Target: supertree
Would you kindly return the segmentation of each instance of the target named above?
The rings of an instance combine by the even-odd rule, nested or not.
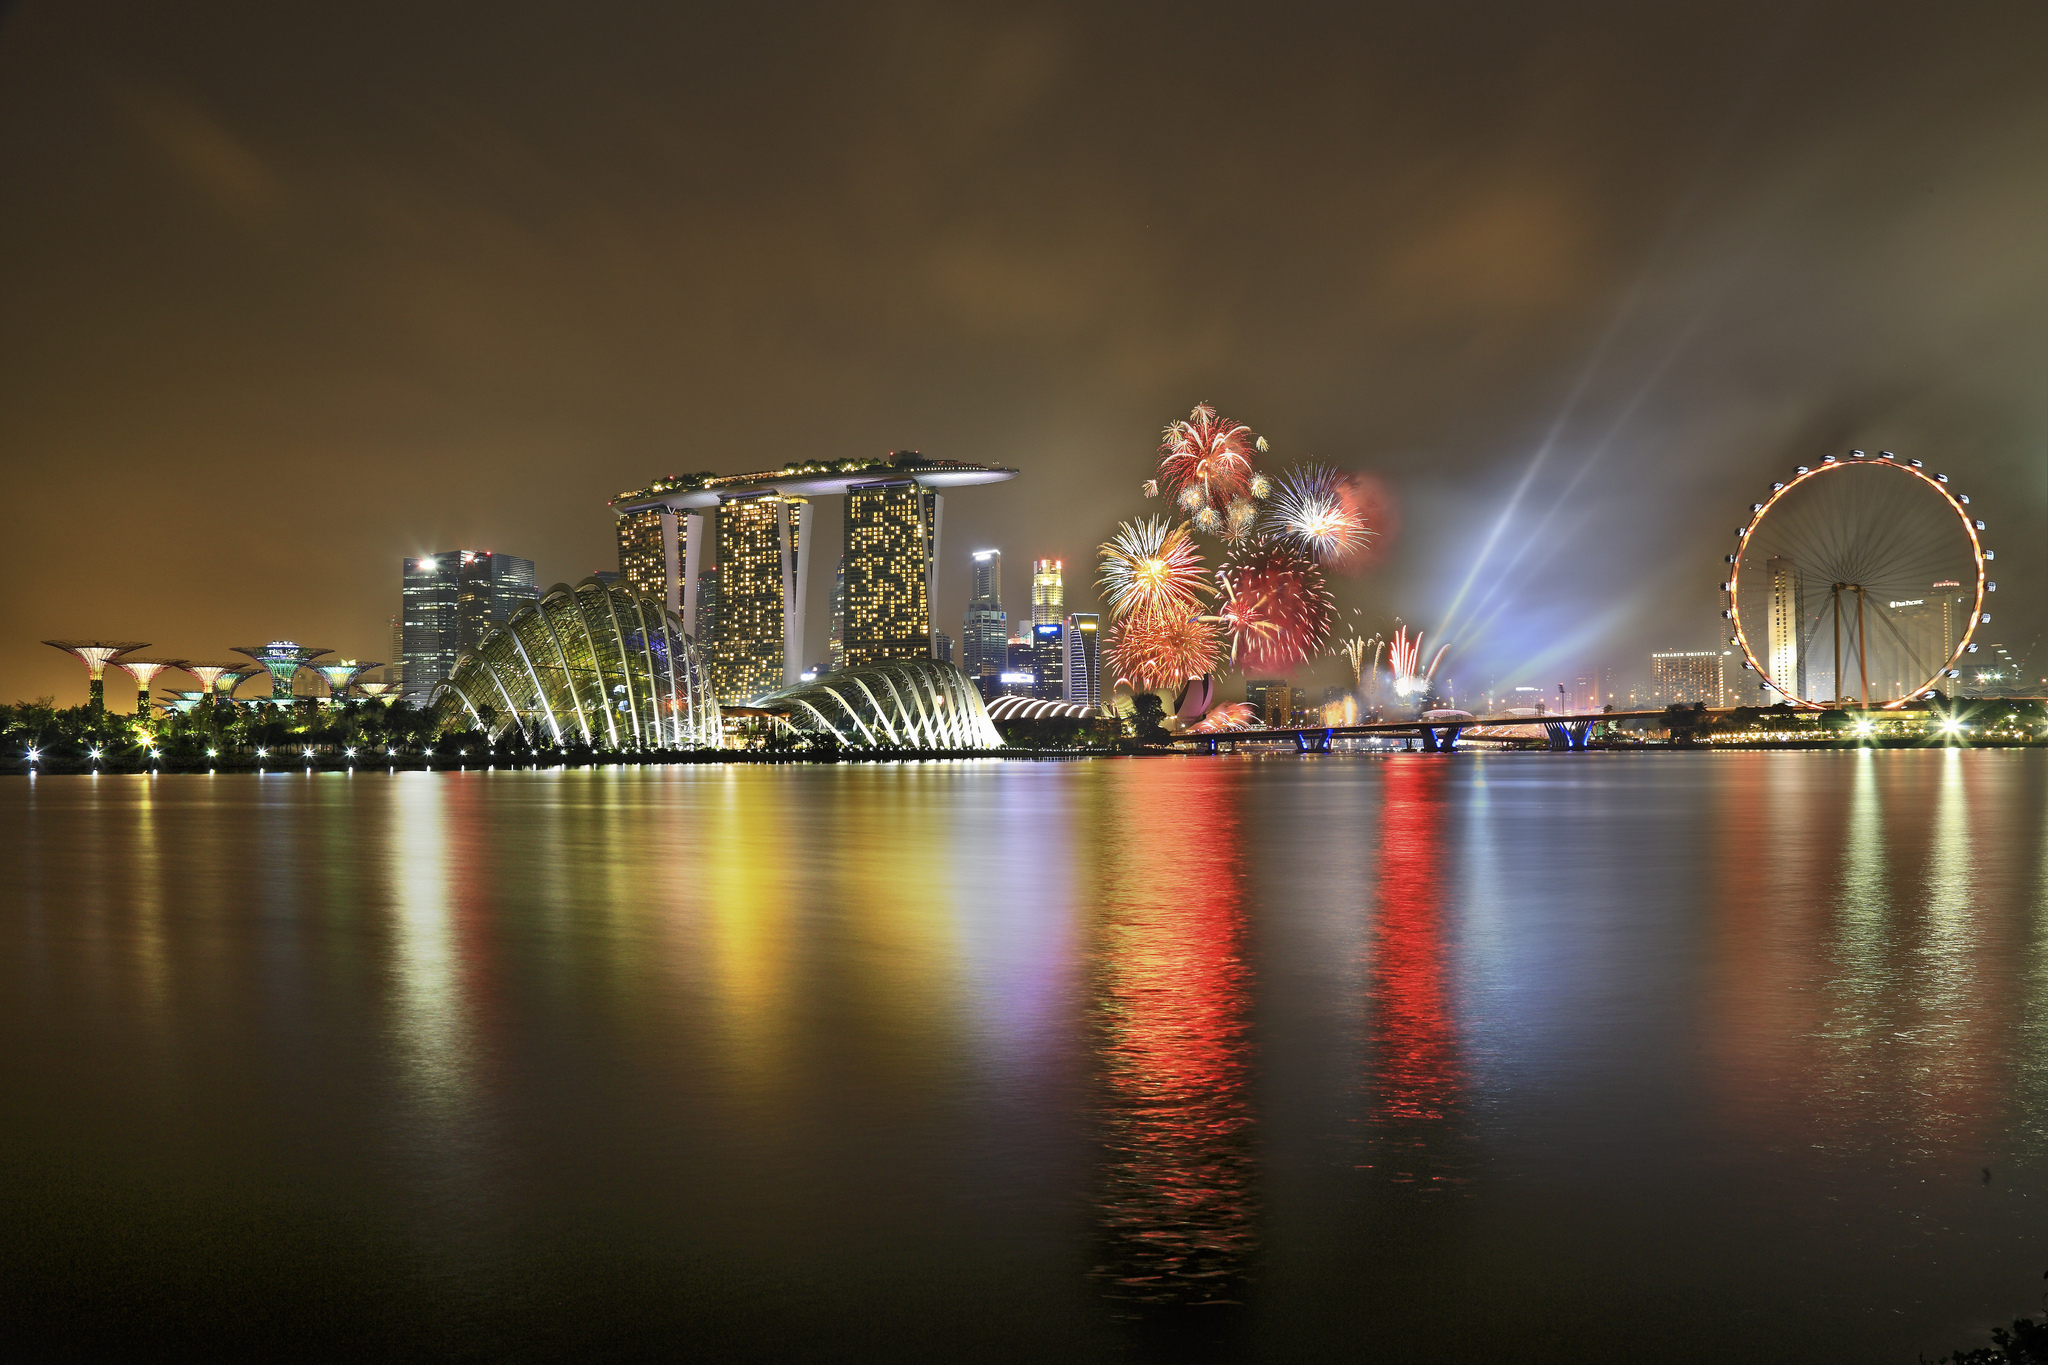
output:
[[[1243,424],[1221,417],[1213,407],[1204,402],[1193,409],[1188,419],[1171,423],[1163,431],[1157,476],[1143,486],[1146,495],[1167,497],[1201,531],[1235,540],[1251,533],[1256,521],[1256,502],[1270,494],[1270,483],[1256,468],[1255,457],[1266,452],[1266,443]]]
[[[1233,547],[1217,575],[1220,599],[1218,617],[1229,637],[1231,664],[1244,672],[1279,672],[1292,670],[1324,651],[1337,613],[1321,570],[1299,546],[1265,537],[1253,537]]]

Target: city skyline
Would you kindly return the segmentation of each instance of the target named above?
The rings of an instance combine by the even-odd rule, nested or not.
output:
[[[648,112],[625,123],[601,100],[538,118],[533,85],[484,66],[423,78],[393,43],[345,33],[263,69],[224,62],[227,12],[180,23],[140,6],[109,31],[68,12],[14,10],[0,28],[1,147],[24,208],[3,218],[19,291],[0,338],[16,387],[3,419],[27,506],[85,505],[104,484],[151,487],[150,498],[104,505],[97,524],[123,556],[77,556],[54,519],[29,519],[0,556],[38,594],[0,611],[11,642],[103,630],[211,656],[233,639],[316,638],[358,658],[387,655],[388,565],[451,545],[514,545],[552,584],[613,566],[615,529],[579,508],[676,467],[733,474],[802,457],[872,457],[899,446],[1030,470],[1014,491],[949,507],[948,540],[1065,562],[1070,609],[1090,605],[1093,553],[1147,467],[1160,421],[1206,398],[1255,425],[1283,460],[1316,459],[1373,476],[1384,523],[1369,573],[1334,584],[1341,608],[1414,621],[1455,646],[1461,675],[1555,674],[1558,659],[1642,657],[1712,611],[1716,547],[1775,471],[1827,449],[1885,446],[1943,459],[2015,530],[2048,516],[2048,417],[2033,396],[2048,273],[2001,225],[2031,220],[2029,131],[2048,122],[2022,57],[2043,18],[1953,21],[1883,6],[1839,27],[1768,13],[1510,19],[1458,38],[1459,79],[1426,83],[1368,39],[1365,18],[1328,18],[1306,72],[1252,42],[1237,92],[1155,128],[1149,102],[1103,73],[1199,49],[1213,15],[1166,36],[1125,15],[963,18],[934,66],[829,23],[793,39],[741,14],[716,21],[726,71],[680,89],[651,58],[682,39],[661,25],[633,52],[598,27],[567,23],[553,41]],[[1249,232],[1166,211],[1197,163],[1248,189],[1267,209]],[[83,696],[73,672],[49,649],[0,646],[0,683],[21,695]],[[972,110],[952,134],[913,116],[936,69],[1008,73],[951,91]],[[470,146],[426,114],[443,80],[512,172],[484,175]],[[320,507],[323,573],[251,530]],[[871,195],[877,140],[912,124],[905,195]],[[2042,615],[2031,591],[2009,599],[2000,633],[2024,656]],[[2005,543],[2007,589],[2040,581],[2043,554],[2030,534]],[[958,622],[966,599],[953,555],[940,561],[937,620]],[[716,127],[686,175],[667,160],[676,127]],[[114,29],[130,63],[111,84],[85,75]],[[1321,152],[1313,168],[1249,154],[1270,137]],[[1656,86],[1637,80],[1640,50],[1686,53]],[[261,470],[260,478],[166,480],[176,467]],[[841,553],[836,517],[816,529],[821,575]],[[1335,114],[1303,100],[1318,85],[1356,92]],[[1924,52],[1977,74],[1954,89]],[[461,249],[480,223],[504,251]],[[824,657],[823,609],[801,652]],[[706,122],[709,108],[783,112]]]

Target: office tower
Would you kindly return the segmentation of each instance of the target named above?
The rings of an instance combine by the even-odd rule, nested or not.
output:
[[[390,620],[390,652],[393,660],[385,666],[385,681],[395,686],[401,684],[403,679],[404,637],[402,618],[394,615]]]
[[[950,663],[954,662],[954,642],[950,634],[941,631],[934,634],[933,657],[941,662]]]
[[[1264,680],[1248,680],[1246,686],[1246,700],[1267,726],[1278,728],[1291,726],[1293,702],[1290,685],[1284,680],[1268,679]]]
[[[804,605],[801,551],[810,538],[811,504],[805,499],[771,493],[738,497],[720,504],[717,516],[717,563],[721,574],[719,636],[712,649],[712,681],[720,702],[737,703],[795,683],[800,676]]]
[[[1063,625],[1057,621],[1037,623],[1033,627],[1033,669],[1037,679],[1035,695],[1046,700],[1063,700],[1065,691],[1064,681],[1066,656]]]
[[[1061,622],[1064,614],[1062,568],[1061,560],[1038,559],[1033,561],[1032,594],[1032,623],[1034,627],[1041,624]]]
[[[700,570],[696,580],[697,594],[696,633],[692,638],[706,650],[718,638],[721,610],[720,573],[716,564]]]
[[[844,664],[850,668],[892,659],[930,657],[932,648],[934,579],[944,500],[938,492],[907,480],[849,486],[845,497]]]
[[[1721,706],[1723,693],[1724,655],[1713,651],[1653,653],[1651,657],[1652,689],[1653,699],[1661,705],[1705,703],[1710,706]]]
[[[828,669],[836,672],[845,666],[845,588],[846,560],[843,551],[835,571],[831,603],[831,622],[828,640]]]
[[[431,556],[404,559],[401,622],[401,697],[415,704],[424,704],[435,687],[451,673],[457,651],[460,551],[449,550]]]
[[[1064,675],[1064,700],[1099,707],[1101,700],[1098,667],[1099,615],[1077,613],[1068,615],[1065,624],[1065,641],[1067,654]]]
[[[983,550],[973,554],[973,590],[963,623],[961,668],[971,677],[977,679],[986,697],[993,695],[994,680],[1007,669],[1008,634],[1006,616],[1001,607],[1000,590],[1001,554],[995,550]]]
[[[456,652],[476,647],[491,628],[506,623],[519,608],[536,600],[535,572],[533,561],[486,551],[458,551],[457,620]]]
[[[1796,699],[1807,696],[1805,672],[1804,623],[1800,576],[1793,561],[1774,555],[1766,561],[1769,596],[1767,623],[1768,669],[1771,678],[1779,687],[1789,689]]]

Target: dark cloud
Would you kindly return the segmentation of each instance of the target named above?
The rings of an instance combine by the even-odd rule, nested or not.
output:
[[[1402,508],[1400,543],[1372,574],[1339,586],[1348,608],[1454,627],[1454,673],[1557,670],[1715,639],[1714,570],[1734,517],[1773,471],[1852,443],[1926,453],[1967,478],[1995,513],[2006,617],[2030,637],[2039,614],[2048,261],[2036,245],[2048,170],[2047,18],[2031,6],[1722,6],[966,7],[397,6],[312,10],[271,6],[27,5],[0,26],[0,420],[18,514],[0,556],[16,591],[0,615],[0,688],[74,696],[81,685],[41,636],[128,634],[192,655],[286,634],[381,659],[400,555],[462,542],[532,555],[546,579],[573,578],[613,560],[606,497],[662,473],[896,448],[1019,465],[1021,481],[948,499],[944,624],[956,632],[968,549],[1065,558],[1071,598],[1087,598],[1093,545],[1133,512],[1157,428],[1205,398],[1270,435],[1278,452],[1372,471]]]

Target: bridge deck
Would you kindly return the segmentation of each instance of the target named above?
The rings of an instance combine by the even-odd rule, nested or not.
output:
[[[1174,742],[1248,741],[1294,739],[1304,736],[1340,738],[1349,736],[1414,735],[1426,730],[1472,729],[1516,726],[1572,725],[1636,718],[1658,718],[1667,715],[1662,709],[1580,713],[1424,718],[1406,720],[1365,722],[1348,725],[1235,730],[1208,734],[1174,734]]]

